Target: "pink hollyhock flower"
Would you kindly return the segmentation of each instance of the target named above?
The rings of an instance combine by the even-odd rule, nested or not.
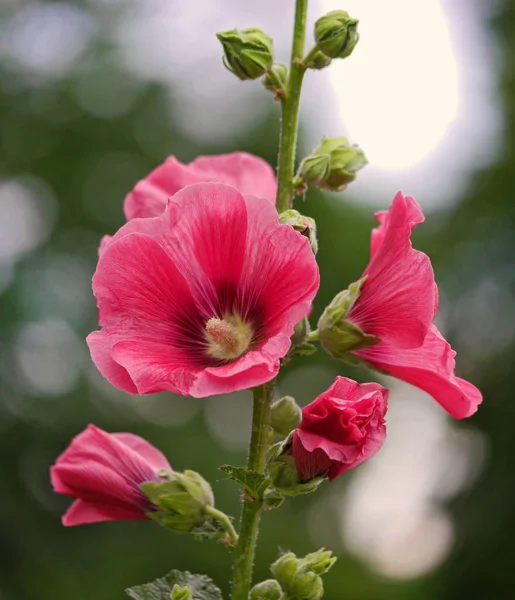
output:
[[[359,384],[349,378],[337,377],[332,386],[303,409],[301,425],[293,433],[291,450],[301,484],[320,476],[327,475],[331,481],[371,457],[382,447],[386,434],[386,430],[384,418],[387,410],[388,390],[376,383]]]
[[[87,339],[93,360],[100,371],[114,386],[131,393],[145,394],[167,390],[184,395],[202,397],[249,388],[266,382],[277,374],[280,360],[288,351],[295,324],[308,314],[319,284],[318,268],[308,240],[290,226],[279,224],[275,207],[266,199],[243,195],[234,188],[222,184],[207,183],[188,186],[173,196],[163,214],[154,218],[132,220],[118,231],[101,255],[93,281],[102,330],[92,333]]]
[[[164,455],[141,437],[127,433],[110,434],[90,424],[86,429],[74,438],[69,446],[59,457],[51,470],[51,479],[53,487],[56,492],[76,499],[62,519],[64,526],[71,526],[102,521],[147,519],[146,513],[150,512],[155,508],[140,490],[138,485],[150,481],[163,481],[157,474],[160,469],[173,470]]]
[[[413,198],[403,196],[400,191],[395,197],[389,210],[375,215],[381,225],[372,232],[371,245],[371,259],[362,277],[367,276],[359,296],[346,319],[367,334],[371,334],[381,339],[377,345],[352,352],[375,367],[424,390],[434,397],[450,415],[458,419],[464,418],[473,414],[482,400],[482,395],[476,387],[454,375],[454,352],[433,323],[438,306],[438,292],[429,258],[424,254],[412,248],[410,238],[413,228],[425,219],[418,204]]]
[[[265,198],[275,204],[276,191],[277,187],[274,172],[271,166],[262,159],[244,152],[236,152],[231,154],[199,157],[189,164],[181,164],[175,157],[171,156],[144,179],[137,183],[133,191],[126,196],[124,204],[124,210],[127,221],[134,218],[159,216],[165,209],[168,199],[181,189],[192,184],[206,182],[224,183],[238,189],[241,193]]]

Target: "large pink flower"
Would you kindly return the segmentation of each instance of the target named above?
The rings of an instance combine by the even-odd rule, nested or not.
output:
[[[118,231],[101,255],[93,281],[102,330],[89,334],[88,342],[93,360],[103,375],[115,386],[128,392],[143,394],[167,390],[181,394],[202,397],[249,388],[271,380],[278,373],[280,359],[288,352],[294,325],[308,313],[319,284],[318,268],[308,240],[289,226],[279,224],[276,210],[268,200],[240,194],[236,189],[222,184],[207,183],[188,186],[173,196],[163,214],[156,218],[133,219]]]
[[[55,492],[77,499],[63,517],[63,525],[70,526],[112,520],[128,520],[147,519],[147,513],[156,509],[140,490],[139,485],[145,482],[164,480],[156,474],[160,469],[173,470],[164,455],[144,439],[129,433],[120,433],[110,434],[90,424],[86,429],[74,438],[69,446],[59,457],[51,470],[51,479]]]
[[[253,155],[243,152],[236,152],[230,154],[198,157],[193,162],[186,164],[181,163],[172,155],[144,179],[138,182],[133,191],[126,196],[124,204],[124,210],[127,220],[142,217],[154,217],[162,214],[170,197],[183,188],[192,184],[206,182],[224,183],[238,189],[241,193],[266,198],[274,204],[276,193],[276,181],[274,172],[270,165],[262,159]]]
[[[345,472],[357,466],[372,456],[382,447],[386,434],[384,418],[387,410],[388,390],[376,383],[359,384],[353,380],[338,376],[332,386],[303,409],[302,420],[299,428],[294,431],[291,450],[300,481],[307,482],[321,475],[327,475],[331,481]]]
[[[482,400],[481,394],[476,387],[454,375],[455,354],[433,323],[438,306],[438,292],[429,258],[424,254],[412,248],[410,238],[413,228],[425,220],[420,208],[413,198],[405,197],[399,192],[394,199],[389,211],[378,213],[377,218],[381,226],[372,231],[371,248],[371,260],[362,276],[367,276],[360,295],[346,319],[368,334],[376,335],[382,341],[371,347],[353,353],[377,368],[418,387],[429,393],[455,418],[465,418],[474,413]]]

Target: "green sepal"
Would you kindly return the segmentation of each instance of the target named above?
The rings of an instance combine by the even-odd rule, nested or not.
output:
[[[308,482],[300,482],[294,459],[291,453],[291,442],[294,432],[291,432],[286,439],[273,445],[269,450],[269,457],[267,465],[267,469],[273,488],[283,495],[290,496],[314,492],[326,478],[325,476],[316,477]]]
[[[219,530],[213,525],[212,520],[205,512],[206,506],[214,506],[214,499],[211,487],[207,481],[195,471],[185,470],[184,472],[166,471],[161,471],[157,473],[168,480],[150,481],[140,484],[140,489],[156,508],[156,510],[147,512],[147,516],[172,531],[178,533],[192,533],[200,537],[215,537]]]
[[[271,69],[273,64],[273,40],[258,28],[249,28],[242,31],[235,29],[218,33],[217,36],[222,44],[224,51],[223,63],[225,67],[237,76],[240,80],[256,79],[264,75],[267,71]]]
[[[270,484],[270,480],[268,476],[259,472],[242,467],[234,467],[230,465],[223,465],[218,468],[220,470],[228,475],[230,479],[240,484],[251,497],[257,500],[262,500],[265,492]]]
[[[173,570],[164,577],[157,579],[152,582],[129,588],[125,590],[127,595],[134,600],[166,600],[175,599],[172,595],[175,587],[185,588],[189,588],[192,600],[222,600],[222,595],[221,591],[210,578],[204,575],[193,574],[187,571]]]
[[[360,364],[360,359],[350,354],[350,352],[370,347],[380,342],[380,338],[363,332],[360,328],[345,319],[361,294],[361,290],[367,278],[366,276],[351,284],[346,290],[337,294],[324,311],[318,323],[319,340],[324,349],[334,358],[344,360],[352,364]]]
[[[265,510],[270,510],[278,508],[283,504],[284,500],[284,496],[274,488],[268,488],[263,497],[263,502]]]
[[[352,18],[346,11],[340,10],[335,10],[320,18],[316,22],[314,36],[318,47],[328,58],[346,58],[351,54],[359,40],[359,34],[357,30],[358,20]]]

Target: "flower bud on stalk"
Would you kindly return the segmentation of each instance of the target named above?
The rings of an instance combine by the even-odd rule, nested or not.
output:
[[[346,11],[338,10],[333,11],[322,17],[315,23],[315,38],[317,46],[327,57],[334,58],[344,58],[350,55],[359,40],[359,34],[357,30],[358,20],[351,18]]]
[[[301,215],[297,210],[289,209],[279,215],[279,222],[282,224],[286,224],[291,226],[297,231],[309,239],[309,241],[314,254],[316,254],[318,250],[317,231],[315,219]]]
[[[263,32],[256,28],[251,28],[241,31],[236,29],[216,34],[222,44],[224,51],[224,66],[242,80],[257,79],[270,70],[273,64],[273,40]]]
[[[288,598],[294,598],[298,600],[318,600],[323,597],[324,588],[320,574],[326,573],[336,561],[331,552],[322,549],[314,553],[309,554],[303,558],[297,558],[294,553],[290,552],[281,555],[278,560],[273,563],[270,570],[281,586]]]
[[[302,410],[293,397],[289,396],[285,396],[272,404],[271,411],[271,423],[272,427],[277,434],[285,436],[289,434],[293,430],[299,426],[302,418]]]
[[[364,167],[367,163],[366,157],[361,149],[354,145],[350,146],[347,138],[324,138],[320,144],[301,162],[297,176],[306,184],[312,184],[324,190],[337,191],[343,191],[347,185],[356,179],[357,171]]]
[[[214,499],[211,487],[207,481],[199,474],[193,471],[187,470],[182,473],[172,471],[160,472],[161,476],[166,477],[166,481],[147,482],[140,484],[140,489],[158,510],[148,513],[148,516],[170,530],[178,533],[197,532],[212,519],[206,512],[206,508],[214,506]]]
[[[281,586],[275,579],[270,579],[259,583],[254,586],[250,591],[249,600],[281,600],[284,598]]]

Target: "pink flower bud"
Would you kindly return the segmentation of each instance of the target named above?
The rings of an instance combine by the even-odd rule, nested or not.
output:
[[[140,489],[140,483],[164,480],[157,473],[162,470],[172,471],[171,466],[163,454],[141,437],[127,433],[118,433],[110,434],[90,424],[84,431],[77,435],[51,468],[51,478],[53,487],[56,492],[76,499],[63,517],[63,525],[71,526],[102,521],[146,519],[149,512],[156,509]]]
[[[304,408],[302,422],[293,434],[291,450],[300,481],[304,483],[326,474],[331,481],[345,472],[355,467],[375,454],[381,447],[385,439],[386,431],[384,418],[387,410],[388,390],[376,383],[359,384],[353,380],[338,376],[333,385],[310,404]]]

